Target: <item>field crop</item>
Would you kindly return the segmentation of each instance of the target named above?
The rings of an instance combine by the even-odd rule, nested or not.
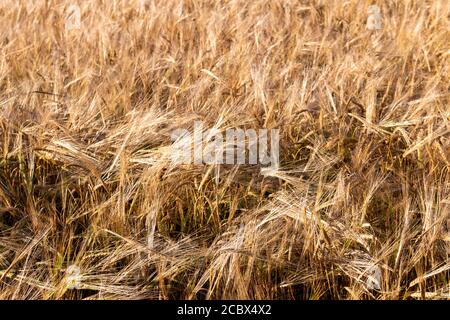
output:
[[[0,0],[0,299],[449,299],[450,283],[450,88],[450,2],[443,0],[344,1],[298,0],[170,0],[116,1]],[[193,133],[197,122],[224,135],[227,130],[279,130],[279,164],[267,170],[266,164],[181,162],[173,161],[186,141],[172,134],[181,128]]]

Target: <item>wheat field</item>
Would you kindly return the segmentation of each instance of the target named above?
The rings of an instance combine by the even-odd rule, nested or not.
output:
[[[450,289],[450,71],[450,2],[443,0],[344,1],[336,0],[142,0],[57,1],[53,0],[0,0],[0,299],[449,299]],[[279,129],[280,166],[266,174],[262,165],[178,164],[170,159],[176,151],[171,134],[180,127],[192,130],[195,120],[223,132],[230,128]],[[68,8],[75,4],[80,8],[79,28],[67,28]],[[370,28],[370,5],[378,5],[382,26]]]

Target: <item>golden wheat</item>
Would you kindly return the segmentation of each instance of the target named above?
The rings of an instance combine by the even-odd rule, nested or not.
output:
[[[55,0],[13,1],[1,0],[0,11],[0,299],[449,299],[450,286],[450,188],[449,25],[450,3],[445,0],[352,1],[291,0],[237,0],[59,1]],[[263,175],[259,165],[230,165],[174,164],[170,159],[175,151],[171,133],[178,128],[192,129],[195,120],[223,132],[229,128],[280,129],[280,167]],[[72,3],[80,6],[80,28],[67,28],[67,10]],[[367,8],[373,4],[379,5],[383,25],[367,16],[379,11]]]

